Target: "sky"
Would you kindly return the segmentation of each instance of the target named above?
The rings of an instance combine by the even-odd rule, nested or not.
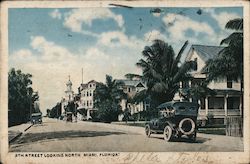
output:
[[[225,24],[231,19],[242,17],[243,12],[241,7],[202,8],[199,13],[199,8],[162,8],[160,13],[151,12],[153,8],[128,8],[115,7],[111,8],[24,8],[13,8],[9,9],[9,24],[8,28],[9,54],[9,68],[21,69],[25,73],[29,73],[33,75],[32,79],[33,83],[32,86],[35,91],[38,91],[40,98],[40,107],[43,113],[48,109],[52,108],[63,97],[69,75],[72,82],[74,92],[77,93],[77,89],[82,81],[82,68],[83,70],[83,83],[93,80],[104,82],[106,74],[113,76],[113,78],[118,79],[124,78],[124,74],[131,73],[141,74],[141,69],[135,65],[138,60],[142,58],[141,53],[145,46],[151,46],[153,40],[158,39],[163,40],[172,46],[176,54],[187,39],[189,42],[189,48],[192,44],[215,45],[219,45],[222,39],[229,35],[232,31],[225,29]]]

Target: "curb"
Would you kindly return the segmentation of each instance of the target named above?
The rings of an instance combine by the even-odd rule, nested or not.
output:
[[[16,136],[9,140],[9,143],[13,142],[23,134],[23,132],[21,132],[16,135]],[[32,123],[31,125],[27,127],[24,131],[25,132],[26,131],[34,125]]]
[[[11,139],[10,138],[9,143],[13,142],[24,133],[21,132],[19,133],[17,134],[19,135],[17,135]]]
[[[23,131],[25,132],[26,131],[34,125],[32,124]]]

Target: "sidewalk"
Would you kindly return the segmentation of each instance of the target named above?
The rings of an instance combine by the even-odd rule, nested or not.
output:
[[[22,135],[22,133],[29,129],[32,125],[31,123],[23,123],[25,124],[16,125],[18,126],[13,126],[8,128],[8,139],[9,143],[12,142],[20,136]]]

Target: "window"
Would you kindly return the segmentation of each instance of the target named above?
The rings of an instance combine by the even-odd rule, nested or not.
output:
[[[92,86],[90,83],[89,87],[91,88]]]
[[[91,100],[89,105],[92,106],[92,102]]]
[[[89,101],[87,101],[87,108],[89,105]]]
[[[209,97],[208,100],[208,109],[224,109],[224,97]]]
[[[87,90],[87,92],[87,98],[89,95]]]
[[[232,79],[231,81],[228,77],[227,79],[227,88],[232,88]]]
[[[131,92],[131,88],[128,88],[128,92]]]
[[[194,59],[195,64],[193,69],[195,70],[193,71],[197,71],[197,64],[198,66],[197,58]]]
[[[89,95],[90,96],[92,96],[92,92],[90,90]]]

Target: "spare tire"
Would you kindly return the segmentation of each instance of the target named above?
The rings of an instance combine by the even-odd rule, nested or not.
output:
[[[182,133],[185,135],[189,135],[193,133],[195,129],[195,122],[190,118],[185,118],[181,120],[179,124],[179,129],[181,132]]]

